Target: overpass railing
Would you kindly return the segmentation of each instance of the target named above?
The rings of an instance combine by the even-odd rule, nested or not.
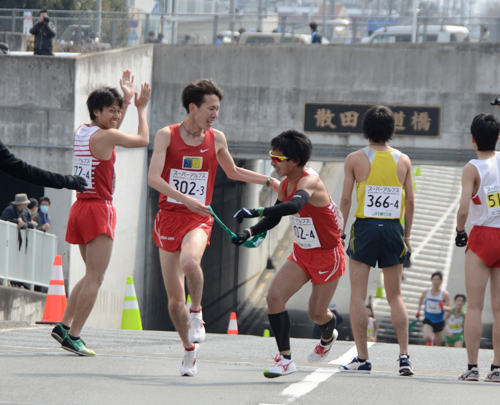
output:
[[[33,229],[19,230],[16,224],[0,220],[0,281],[5,286],[12,282],[22,283],[28,286],[31,290],[35,290],[35,286],[47,288],[49,285],[53,266],[54,258],[57,252],[57,236],[53,234],[49,234]]]
[[[403,25],[412,26],[414,18],[410,15],[360,15],[355,16],[323,14],[316,10],[309,13],[287,12],[262,8],[260,12],[254,9],[229,11],[221,6],[215,7],[215,2],[206,0],[195,1],[189,0],[175,12],[166,13],[159,10],[147,13],[137,11],[121,12],[110,12],[49,10],[50,21],[54,24],[57,34],[54,44],[55,52],[76,51],[81,52],[137,45],[150,42],[149,33],[154,32],[154,41],[158,41],[158,34],[161,34],[161,43],[180,44],[236,44],[242,27],[248,32],[285,32],[293,34],[310,34],[309,22],[315,21],[323,35],[331,43],[358,43],[372,30],[393,25]],[[492,17],[443,17],[418,15],[415,21],[421,32],[425,32],[425,25],[459,25],[469,28],[471,41],[500,41],[500,18]],[[23,32],[29,35],[29,29],[37,20],[39,10],[0,9],[0,32]],[[489,36],[485,37],[486,28]]]

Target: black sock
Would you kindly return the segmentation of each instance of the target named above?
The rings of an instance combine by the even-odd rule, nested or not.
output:
[[[358,357],[358,362],[362,363],[367,361],[367,359],[362,359]]]
[[[491,371],[493,371],[495,369],[500,369],[500,365],[497,365],[491,364]]]
[[[61,323],[61,325],[65,330],[69,330],[70,328],[70,327],[65,325]]]
[[[68,337],[73,340],[77,340],[81,338],[79,337],[75,337],[69,334],[68,333]]]
[[[290,335],[291,323],[289,315],[287,311],[276,314],[268,314],[269,319],[271,328],[272,329],[280,352],[290,350]]]
[[[476,368],[479,366],[476,364],[470,364],[469,362],[468,367],[468,369],[469,371],[473,369],[471,368]]]
[[[321,340],[323,345],[328,344],[331,340],[333,336],[334,330],[336,326],[336,317],[334,313],[332,311],[332,318],[330,321],[323,325],[318,325],[319,328],[321,332]]]
[[[291,353],[290,353],[286,355],[285,354],[281,355],[284,356],[282,357],[288,360],[291,360],[292,358]]]

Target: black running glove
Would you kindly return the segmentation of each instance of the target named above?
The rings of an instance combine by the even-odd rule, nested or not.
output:
[[[457,234],[457,235],[455,239],[456,246],[461,247],[465,247],[467,244],[468,236],[465,230],[465,229],[461,231],[456,230]]]
[[[238,223],[242,223],[244,218],[255,218],[261,216],[258,209],[253,209],[241,208],[240,210],[236,212],[233,216],[233,218],[237,219]]]
[[[500,105],[500,96],[499,96],[496,98],[491,102],[489,103],[492,105]]]
[[[66,183],[65,188],[76,190],[80,192],[87,190],[87,182],[83,177],[72,175],[67,175],[65,176],[66,180]]]
[[[237,234],[236,233],[236,238],[232,239],[231,242],[236,245],[239,246],[241,246],[246,240],[250,238],[250,233],[248,230],[244,230],[244,231]]]

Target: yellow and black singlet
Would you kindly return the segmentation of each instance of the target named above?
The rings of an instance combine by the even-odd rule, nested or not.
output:
[[[356,183],[356,192],[358,205],[354,215],[358,218],[400,219],[404,212],[405,194],[405,187],[400,183],[397,173],[397,162],[402,153],[395,149],[388,151],[377,151],[369,147],[366,147],[362,149],[369,159],[371,166],[370,173],[367,180],[363,182]]]

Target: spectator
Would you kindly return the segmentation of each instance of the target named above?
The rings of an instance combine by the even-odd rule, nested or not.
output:
[[[246,29],[243,27],[241,27],[238,31],[239,35],[237,36],[235,36],[236,44],[240,42],[239,41],[241,37],[241,36],[245,31],[246,33]]]
[[[37,223],[37,227],[36,229],[41,231],[46,232],[50,229],[50,225],[51,219],[48,213],[50,206],[51,202],[49,198],[45,196],[40,198],[39,205],[39,210],[37,214],[34,219]]]
[[[21,216],[22,220],[26,223],[28,229],[35,229],[37,225],[37,224],[34,220],[35,217],[38,211],[38,205],[39,207],[38,201],[34,198],[29,198],[30,202],[28,206],[21,212]]]
[[[321,44],[322,42],[323,35],[319,32],[317,31],[317,27],[318,27],[316,22],[311,22],[309,25],[312,33],[311,36],[311,43],[313,44],[317,43]]]
[[[157,43],[157,39],[156,39],[154,31],[150,31],[148,35],[148,38],[146,43]]]
[[[225,35],[219,34],[218,34],[216,39],[215,44],[223,44],[224,36]]]
[[[8,205],[3,211],[1,216],[2,220],[7,221],[18,224],[18,229],[23,229],[27,227],[26,223],[25,223],[21,217],[21,212],[30,204],[30,200],[28,198],[26,194],[15,194],[15,200]]]
[[[34,43],[34,55],[40,55],[53,56],[53,51],[52,40],[56,34],[54,25],[50,21],[47,10],[43,8],[39,13],[38,21],[37,22],[30,31],[31,34],[35,36]]]
[[[183,44],[192,44],[193,42],[192,43],[192,38],[190,34],[186,34],[183,41]]]
[[[158,32],[157,43],[159,44],[163,44],[164,42],[164,34],[160,32],[159,34]]]
[[[369,30],[368,32],[368,36],[363,38],[362,38],[360,42],[363,43],[369,43],[370,38],[373,33],[373,30]]]
[[[489,27],[483,26],[482,30],[481,35],[480,41],[484,41],[486,42],[490,40],[490,32],[488,28]]]

